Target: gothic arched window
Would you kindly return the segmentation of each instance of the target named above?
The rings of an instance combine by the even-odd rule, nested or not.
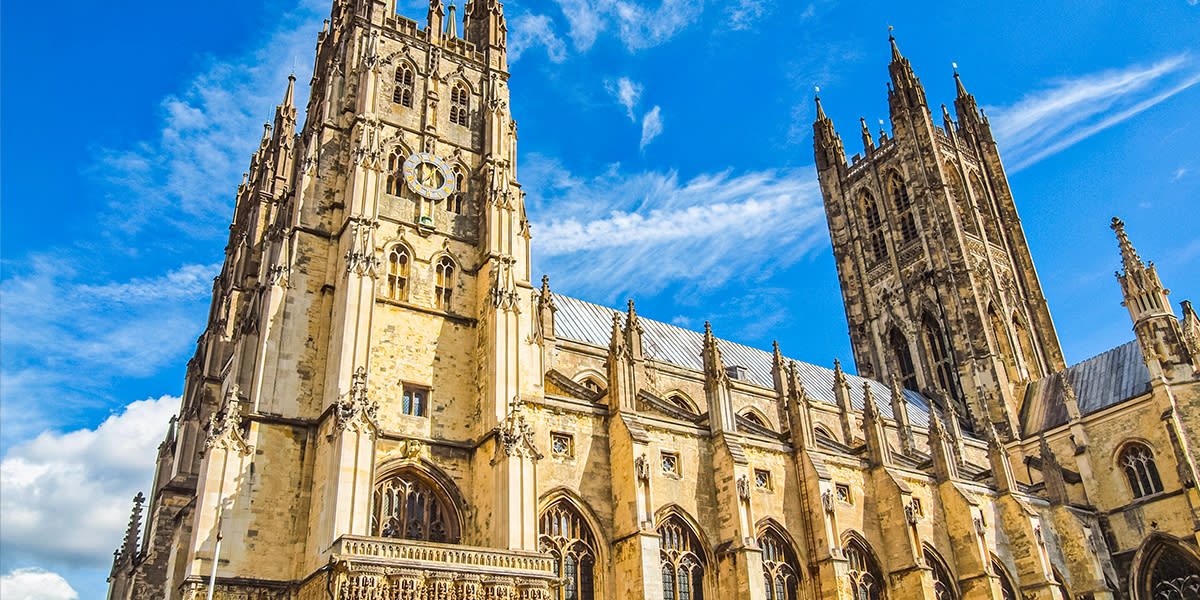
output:
[[[998,229],[997,217],[992,210],[992,204],[983,185],[976,175],[972,174],[970,177],[970,183],[976,199],[976,205],[979,209],[980,216],[984,224],[984,228],[989,241],[998,245],[1002,244],[999,228]]]
[[[1014,313],[1012,321],[1014,336],[1022,353],[1024,374],[1026,379],[1034,379],[1041,375],[1036,354],[1034,348],[1030,330],[1026,328],[1016,314]],[[1034,369],[1039,369],[1035,373]]]
[[[1002,595],[1001,600],[1019,600],[1016,591],[1016,586],[1006,570],[997,558],[993,556],[991,562],[992,569],[996,574],[1000,581]]]
[[[1126,445],[1118,457],[1118,464],[1125,474],[1134,497],[1139,498],[1163,491],[1163,486],[1151,450],[1143,444],[1134,442]]]
[[[407,300],[407,285],[409,278],[410,256],[406,248],[397,244],[388,252],[387,265],[386,294],[388,298],[399,300]]]
[[[456,168],[454,172],[455,184],[455,191],[449,198],[447,202],[447,210],[459,215],[463,215],[464,202],[466,191],[465,187],[466,183],[465,177],[461,170]]]
[[[780,534],[772,528],[767,528],[759,536],[759,544],[762,550],[762,561],[764,573],[767,600],[796,600],[799,579],[798,562],[790,546]]]
[[[459,535],[457,517],[450,501],[437,485],[413,468],[404,468],[390,475],[376,485],[374,499],[375,511],[372,517],[372,530],[376,536],[446,543],[457,543]]]
[[[1141,563],[1137,570],[1137,598],[1144,598],[1148,600],[1189,600],[1200,597],[1200,563],[1194,555],[1181,548],[1179,542],[1173,541],[1158,537],[1147,544]]]
[[[747,410],[739,415],[755,425],[768,429],[771,429],[770,425],[767,423],[766,419],[761,416],[753,410]]]
[[[558,500],[544,511],[539,522],[539,548],[541,552],[551,554],[555,560],[554,567],[555,575],[563,579],[564,583],[553,595],[554,600],[594,600],[594,581],[597,552],[594,535],[580,513],[567,500]]]
[[[462,83],[458,83],[453,86],[451,94],[450,122],[464,127],[468,126],[469,102],[469,92],[466,86]]]
[[[880,600],[884,597],[883,592],[884,581],[877,563],[869,550],[863,543],[856,539],[852,539],[847,542],[843,550],[848,562],[849,570],[847,574],[851,584],[853,600]]]
[[[403,178],[402,167],[404,159],[399,148],[389,155],[387,171],[386,192],[391,195],[400,195],[403,184]]]
[[[872,261],[878,262],[887,258],[887,249],[882,230],[882,221],[877,203],[869,192],[863,191],[861,198],[861,203],[868,236],[867,245],[870,252]]]
[[[957,404],[961,401],[954,373],[951,356],[941,329],[933,317],[927,313],[923,319],[923,327],[925,340],[930,352],[931,366],[937,384],[940,389],[946,392],[951,401]]]
[[[924,551],[924,558],[926,562],[932,568],[932,575],[934,582],[934,590],[936,600],[957,600],[956,589],[953,577],[950,574],[948,569],[940,557],[927,547]]]
[[[892,328],[889,338],[889,342],[898,367],[900,371],[901,384],[904,388],[914,390],[918,388],[914,365],[909,348],[908,342],[898,328]]]
[[[1005,366],[1008,376],[1011,381],[1017,381],[1020,379],[1019,374],[1016,369],[1016,356],[1011,343],[1007,329],[1004,322],[1000,317],[995,308],[995,304],[990,304],[988,308],[988,317],[991,324],[997,347],[996,348],[1002,362]]]
[[[901,237],[905,243],[916,238],[917,232],[910,198],[905,184],[897,173],[893,172],[889,178],[888,188],[898,220]]]
[[[660,536],[660,557],[663,581],[664,600],[703,600],[703,583],[705,571],[705,560],[698,537],[692,529],[678,516],[671,516],[657,529]]]
[[[409,108],[413,107],[414,71],[410,65],[405,63],[397,67],[395,74],[393,98],[393,102]]]
[[[435,274],[436,278],[435,287],[435,305],[439,308],[445,310],[450,306],[450,302],[454,287],[454,281],[455,263],[449,256],[443,256],[437,263],[435,267]]]
[[[697,414],[696,408],[685,398],[679,394],[669,394],[666,399],[668,403],[690,414]]]
[[[971,208],[970,199],[957,168],[947,163],[945,170],[948,177],[955,204],[958,210],[965,233],[979,237],[979,231],[974,212]]]

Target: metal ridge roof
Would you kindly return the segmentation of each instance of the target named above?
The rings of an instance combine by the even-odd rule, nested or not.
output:
[[[625,317],[623,312],[564,295],[553,294],[556,310],[554,318],[556,336],[604,348],[609,345],[614,313]],[[649,358],[698,371],[703,371],[702,357],[703,334],[676,326],[638,316],[643,330],[643,352]],[[772,373],[773,353],[719,338],[717,342],[726,366],[739,366],[746,369],[748,382],[767,388],[775,388]],[[835,406],[834,370],[800,361],[784,358],[796,363],[799,376],[809,397]],[[863,383],[868,383],[880,414],[893,419],[890,385],[846,373],[853,409],[862,410],[864,403]],[[903,396],[909,407],[909,417],[912,424],[927,427],[929,422],[929,401],[915,391],[903,390]]]
[[[1064,398],[1063,378],[1067,380],[1075,390],[1080,412],[1086,414],[1098,411],[1149,391],[1151,377],[1137,341],[1133,340],[1031,383],[1026,390],[1022,411],[1022,431],[1027,436],[1065,424],[1068,420]]]

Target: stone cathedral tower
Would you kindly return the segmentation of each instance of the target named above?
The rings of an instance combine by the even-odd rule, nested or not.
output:
[[[898,379],[903,387],[922,391],[968,415],[963,424],[981,432],[990,423],[1007,436],[1015,434],[1015,419],[1026,384],[1065,367],[1062,355],[989,124],[955,72],[958,94],[955,100],[956,122],[943,104],[940,125],[934,120],[922,85],[892,39],[888,95],[892,137],[881,131],[877,140],[862,120],[863,151],[847,163],[841,139],[817,98],[818,118],[814,125],[816,159],[846,311],[852,345],[859,372],[868,378]]]
[[[223,268],[215,281],[210,320],[189,368],[181,418],[162,448],[146,546],[137,575],[113,582],[116,595],[164,588],[187,597],[217,573],[265,583],[302,580],[339,557],[370,555],[380,549],[355,545],[354,536],[408,528],[409,537],[495,549],[459,559],[493,566],[511,589],[544,587],[552,573],[536,551],[537,537],[532,448],[520,416],[520,401],[541,387],[539,353],[533,344],[528,225],[515,169],[516,124],[510,117],[504,8],[495,0],[469,0],[463,9],[463,37],[458,37],[455,9],[432,0],[426,28],[397,14],[395,0],[338,0],[319,37],[306,122],[298,132],[292,80],[240,187]],[[458,564],[444,560],[446,582]],[[430,447],[430,438],[453,441]],[[464,497],[445,498],[448,488]]]

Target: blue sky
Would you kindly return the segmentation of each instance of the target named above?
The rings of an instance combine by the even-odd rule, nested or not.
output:
[[[812,160],[812,89],[816,85],[851,154],[859,152],[858,118],[887,119],[887,25],[922,79],[933,106],[953,100],[952,61],[991,119],[1068,363],[1074,363],[1133,338],[1113,273],[1120,263],[1108,219],[1119,214],[1143,257],[1155,261],[1174,301],[1200,297],[1200,145],[1200,9],[1195,0],[921,4],[893,2],[664,0],[639,4],[613,0],[509,1],[513,112],[520,125],[520,173],[534,226],[535,271],[549,273],[555,291],[614,306],[633,296],[642,315],[695,328],[710,318],[718,335],[766,348],[777,338],[788,355],[819,364],[852,361]],[[326,0],[93,3],[56,3],[53,18],[37,3],[5,3],[0,38],[3,221],[0,258],[0,423],[0,574],[5,597],[102,598],[112,550],[119,544],[132,496],[149,484],[152,453],[177,405],[187,359],[204,324],[212,279],[221,261],[235,187],[294,65],[304,85],[311,70],[315,35],[329,10]],[[423,20],[424,3],[408,1],[403,14]]]

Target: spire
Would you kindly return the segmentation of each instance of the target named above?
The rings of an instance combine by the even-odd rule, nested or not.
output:
[[[893,88],[889,96],[894,118],[898,109],[921,107],[926,106],[925,94],[919,80],[915,75],[908,60],[901,55],[894,37],[891,33],[892,28],[889,26],[889,40],[891,47],[892,58],[889,68]]]
[[[855,436],[851,412],[852,408],[849,383],[845,374],[842,370],[839,359],[834,359],[834,383],[833,390],[838,407],[842,428],[843,438],[845,445],[852,445]]]
[[[882,418],[871,391],[869,382],[863,381],[864,400],[863,417],[863,430],[868,448],[868,454],[872,465],[886,465],[891,463],[891,452],[887,442],[886,432]]]
[[[816,107],[816,119],[813,124],[814,134],[814,150],[815,160],[819,171],[840,165],[845,167],[846,161],[844,146],[833,125],[832,121],[827,116],[821,103],[818,86],[814,100]]]
[[[447,8],[447,13],[445,31],[446,38],[457,38],[456,7],[452,0],[450,4]]]
[[[952,63],[954,78],[957,92],[954,103],[959,121],[969,130],[982,136],[986,139],[990,139],[990,132],[987,123],[977,105],[974,96],[966,91],[957,69],[957,63]]]
[[[874,149],[874,141],[864,118],[860,118],[861,127],[861,131],[864,147],[864,152],[868,153]]]
[[[890,379],[891,396],[890,398],[893,416],[897,423],[902,450],[906,454],[912,455],[915,449],[911,424],[908,412],[908,405],[904,398],[898,377],[893,373]]]
[[[610,356],[620,356],[626,353],[625,338],[622,325],[622,321],[620,313],[614,311],[612,327],[610,335]]]
[[[952,437],[936,410],[931,410],[929,416],[929,433],[928,440],[936,477],[939,482],[955,479],[959,479],[958,461],[955,451]]]
[[[957,93],[957,98],[966,98],[970,96],[965,89],[960,76],[957,70],[957,63],[952,63],[953,69],[953,76],[955,81]]]
[[[135,557],[137,550],[137,544],[140,532],[141,522],[141,515],[145,498],[140,491],[133,500],[134,504],[121,551],[123,557],[131,559]]]
[[[1130,241],[1125,231],[1123,221],[1117,217],[1113,217],[1112,222],[1110,226],[1116,234],[1126,275],[1144,270],[1145,266],[1137,252]]]
[[[642,357],[642,340],[641,336],[643,332],[639,319],[636,312],[633,299],[628,299],[627,312],[625,323],[625,332],[626,343],[634,359],[639,361]]]
[[[288,79],[288,84],[285,93],[283,104],[284,107],[294,107],[294,90],[296,77],[294,72],[289,74]]]
[[[728,375],[725,369],[721,352],[714,335],[713,335],[710,322],[706,320],[702,351],[704,367],[710,378],[714,377],[719,381],[727,381]]]

